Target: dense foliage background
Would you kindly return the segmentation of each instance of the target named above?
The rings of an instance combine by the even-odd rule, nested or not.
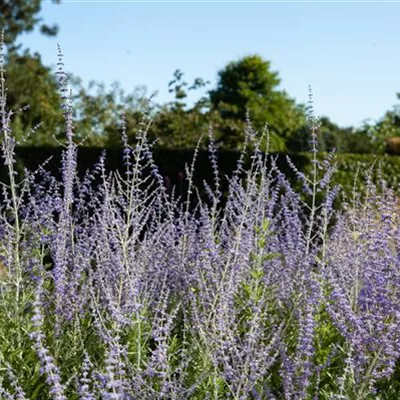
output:
[[[156,147],[181,149],[194,148],[202,135],[206,136],[211,123],[216,141],[220,149],[240,150],[243,145],[245,120],[248,112],[256,130],[261,131],[268,121],[271,151],[284,152],[305,152],[309,150],[309,133],[306,127],[306,108],[304,104],[298,104],[284,91],[279,88],[280,80],[278,71],[271,71],[270,62],[257,55],[249,55],[227,64],[219,73],[215,88],[209,88],[210,83],[198,78],[191,83],[186,82],[182,70],[175,70],[168,86],[175,99],[165,104],[158,104],[142,85],[127,94],[116,81],[110,88],[93,81],[86,88],[78,77],[70,75],[70,83],[74,100],[74,114],[75,134],[84,141],[84,145],[105,147],[120,146],[121,111],[125,110],[128,136],[133,135],[140,123],[140,113],[144,108],[153,121],[149,130],[149,137],[157,140]],[[37,123],[41,123],[40,129],[24,141],[26,145],[58,145],[54,137],[60,139],[63,135],[59,128],[62,117],[55,78],[50,68],[43,65],[40,55],[22,47],[17,41],[20,34],[29,31],[39,25],[42,32],[47,35],[57,35],[58,27],[45,25],[39,17],[41,1],[4,1],[0,3],[0,24],[5,30],[5,41],[7,45],[6,68],[10,83],[8,90],[8,104],[13,111],[29,105],[30,109],[12,119],[12,127],[18,139],[28,134]],[[335,148],[338,153],[359,153],[382,154],[388,149],[393,153],[399,152],[398,145],[387,145],[386,139],[400,136],[400,119],[396,106],[375,122],[366,122],[362,127],[340,127],[327,117],[320,117],[319,144],[323,152]],[[206,94],[189,106],[186,101],[189,92],[208,87]]]

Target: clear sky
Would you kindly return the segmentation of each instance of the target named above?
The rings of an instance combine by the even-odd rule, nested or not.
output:
[[[108,84],[117,79],[126,91],[132,91],[135,86],[145,85],[150,93],[157,90],[156,102],[172,101],[173,97],[166,89],[175,69],[181,69],[190,84],[198,76],[215,84],[218,71],[229,62],[250,54],[258,54],[272,63],[272,69],[279,72],[282,86],[296,101],[306,103],[308,95],[308,84],[313,88],[316,114],[326,115],[342,126],[359,126],[365,119],[376,120],[399,102],[395,94],[400,91],[400,1],[290,1],[174,1],[62,0],[58,5],[48,1],[44,2],[41,15],[48,24],[58,23],[60,31],[56,38],[47,38],[36,31],[19,37],[22,44],[41,54],[45,65],[56,65],[57,43],[61,45],[65,56],[66,70],[80,76],[86,84],[92,79]]]

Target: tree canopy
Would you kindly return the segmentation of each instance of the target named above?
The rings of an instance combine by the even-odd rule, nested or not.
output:
[[[58,26],[56,25],[50,26],[46,24],[42,23],[43,18],[37,16],[40,13],[43,0],[0,0],[0,31],[4,29],[4,42],[6,45],[14,47],[17,37],[22,33],[32,31],[40,23],[40,31],[44,34],[50,36],[56,35],[58,31]],[[52,0],[53,3],[60,3],[60,0]]]
[[[23,54],[12,52],[8,54],[6,65],[5,67],[8,91],[7,92],[7,101],[8,107],[17,113],[12,118],[12,128],[15,135],[18,140],[28,136],[33,128],[38,124],[43,124],[27,141],[31,144],[54,144],[53,135],[58,136],[62,120],[61,103],[56,79],[50,68],[43,65],[39,53],[32,54],[26,49]],[[17,112],[16,111],[25,107],[23,111]]]
[[[288,95],[285,91],[277,89],[280,83],[278,73],[270,70],[270,62],[263,60],[259,55],[251,55],[230,63],[218,73],[218,80],[216,89],[210,91],[211,109],[216,111],[223,121],[220,128],[220,141],[225,146],[234,148],[239,146],[243,138],[244,123],[247,110],[249,110],[253,126],[257,129],[262,129],[265,123],[268,123],[272,144],[275,150],[285,150],[287,141],[299,127],[303,126],[305,122],[305,107],[297,104]]]
[[[36,53],[32,54],[28,49],[21,51],[21,46],[15,44],[20,33],[32,31],[38,24],[42,33],[49,36],[57,35],[58,29],[56,25],[50,26],[43,23],[43,18],[38,16],[41,10],[42,0],[2,0],[0,4],[0,30],[3,34],[2,39],[8,50],[5,62],[5,73],[7,81],[7,106],[16,113],[12,120],[12,128],[17,139],[20,140],[28,135],[31,131],[40,122],[43,127],[27,140],[31,144],[50,144],[53,135],[58,136],[62,115],[60,109],[61,102],[59,97],[57,81],[50,68],[43,65],[40,55]],[[59,3],[61,0],[52,0],[53,3]]]
[[[195,91],[206,86],[210,83],[200,78],[195,78],[191,85],[183,79],[184,73],[178,69],[173,73],[173,78],[168,85],[170,93],[174,93],[175,99],[168,103],[157,106],[152,125],[151,134],[157,141],[159,146],[174,148],[191,148],[195,147],[201,135],[206,133],[209,125],[209,101],[208,97],[202,97],[195,102],[190,108],[187,104],[186,100],[189,91]]]

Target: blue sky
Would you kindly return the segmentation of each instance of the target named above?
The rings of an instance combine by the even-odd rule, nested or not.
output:
[[[45,0],[41,14],[47,24],[57,23],[61,29],[57,38],[47,38],[36,31],[19,37],[22,44],[41,54],[45,65],[56,65],[57,43],[61,45],[65,56],[66,70],[80,76],[86,84],[92,79],[108,84],[117,79],[128,93],[141,84],[147,86],[149,93],[158,90],[155,102],[165,102],[173,99],[167,87],[175,69],[182,69],[189,84],[198,76],[211,81],[210,89],[216,82],[217,72],[229,62],[249,54],[258,54],[271,62],[272,70],[280,72],[281,85],[296,101],[306,103],[308,95],[308,84],[313,88],[316,114],[326,115],[339,124],[357,126],[367,119],[374,121],[399,102],[395,94],[400,91],[400,2],[310,1],[306,2],[206,1],[101,1],[63,0],[57,5]],[[200,91],[189,99],[200,97]]]

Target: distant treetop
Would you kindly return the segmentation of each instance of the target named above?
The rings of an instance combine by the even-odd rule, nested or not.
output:
[[[38,16],[41,10],[41,5],[44,0],[0,0],[0,30],[4,30],[4,42],[11,50],[11,44],[15,48],[19,48],[15,44],[16,38],[22,33],[31,31],[44,20]],[[58,26],[54,25],[50,26],[43,23],[40,26],[40,31],[44,34],[50,36],[55,36],[58,32]],[[60,3],[60,0],[52,0],[53,3]]]

